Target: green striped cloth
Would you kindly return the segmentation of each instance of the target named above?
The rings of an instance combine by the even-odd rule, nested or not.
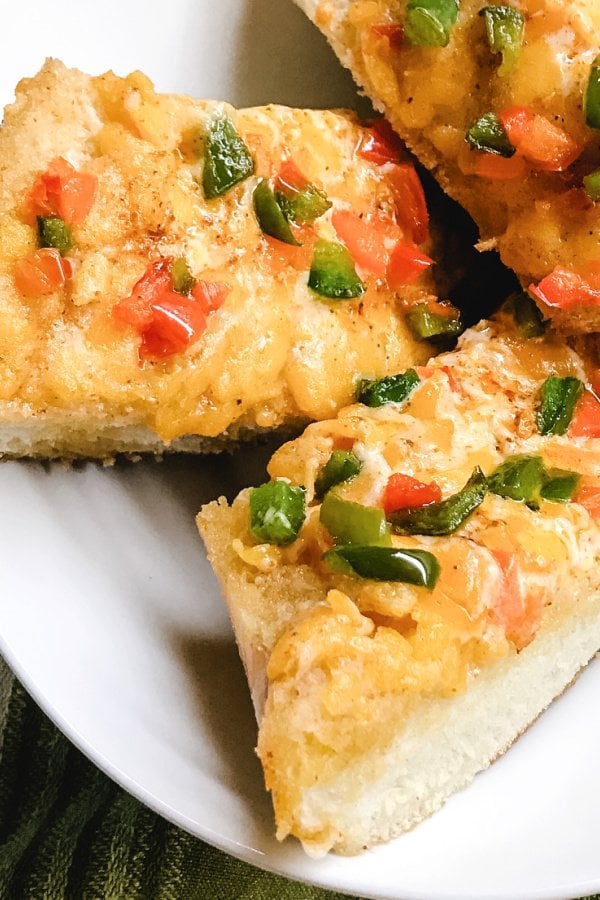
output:
[[[91,764],[49,721],[0,659],[0,900],[206,900],[345,900],[342,895],[303,885],[260,871],[207,845],[159,817],[121,789]]]

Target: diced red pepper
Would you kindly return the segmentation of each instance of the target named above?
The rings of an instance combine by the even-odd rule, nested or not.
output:
[[[294,234],[301,246],[296,246],[288,244],[267,235],[262,235],[269,252],[269,259],[274,271],[282,271],[291,267],[298,271],[309,270],[311,262],[316,235],[314,229],[309,226],[294,227]]]
[[[90,212],[96,195],[97,179],[95,175],[77,170],[61,156],[51,162],[46,172],[39,176],[28,194],[25,205],[28,217],[33,220],[37,216],[58,216],[69,225],[82,223]]]
[[[394,166],[387,176],[394,195],[396,210],[396,218],[406,237],[410,239],[416,244],[421,244],[427,240],[429,235],[429,216],[424,191],[419,177],[412,163],[401,163]]]
[[[374,121],[361,142],[358,152],[359,156],[378,165],[383,165],[387,163],[398,163],[404,149],[402,142],[387,120],[382,117]]]
[[[596,396],[590,391],[585,391],[582,395],[577,403],[569,429],[569,435],[576,437],[580,437],[600,438],[600,402]]]
[[[344,210],[336,210],[332,216],[332,223],[340,240],[344,243],[358,266],[364,271],[381,277],[385,275],[392,252],[396,244],[402,236],[401,229],[391,219],[375,218],[367,220],[350,211]]]
[[[283,162],[275,179],[275,189],[285,193],[294,193],[305,189],[309,183],[308,179],[304,175],[292,159],[288,159]]]
[[[495,620],[504,627],[506,635],[515,645],[517,649],[521,649],[530,643],[538,629],[542,610],[541,596],[533,592],[525,593],[519,578],[519,570],[516,554],[502,550],[496,550],[492,552],[502,572],[502,581],[493,612]]]
[[[375,25],[371,27],[371,32],[379,37],[384,37],[388,39],[390,46],[394,49],[398,49],[402,46],[404,37],[404,31],[401,25],[397,24],[386,23],[384,24]]]
[[[72,277],[73,271],[70,259],[61,257],[59,251],[53,248],[42,248],[17,261],[14,270],[14,278],[17,289],[25,296],[31,298],[50,294],[62,287],[68,279]]]
[[[574,501],[584,506],[594,519],[600,519],[600,486],[596,486],[592,484],[583,484],[579,489],[573,499]]]
[[[474,172],[477,176],[491,180],[505,181],[512,180],[519,180],[524,177],[527,169],[527,165],[524,157],[516,154],[509,158],[504,157],[489,153],[478,153],[474,165]]]
[[[578,274],[561,268],[556,268],[553,272],[546,276],[536,285],[530,285],[529,292],[550,307],[565,309],[579,305],[600,305],[600,289],[594,288]]]
[[[514,106],[501,111],[498,116],[508,135],[510,141],[520,154],[532,163],[536,168],[546,171],[562,171],[569,167],[582,152],[583,147],[562,128],[543,116],[534,113],[526,107]]]
[[[419,508],[441,500],[442,495],[440,487],[434,482],[427,484],[404,474],[394,474],[389,479],[385,488],[383,498],[383,505],[386,515],[400,509]]]
[[[351,437],[339,436],[335,436],[333,439],[333,449],[340,450],[352,450],[357,439]]]
[[[118,302],[113,309],[113,316],[120,321],[135,328],[141,336],[140,359],[164,358],[183,351],[200,337],[206,327],[207,315],[221,305],[229,290],[226,284],[198,281],[188,297],[174,291],[171,276],[172,257],[164,257],[152,263],[134,286],[130,296]]]
[[[422,252],[416,245],[409,242],[399,241],[392,253],[387,268],[387,279],[389,287],[393,290],[398,290],[405,285],[410,284],[417,280],[426,269],[433,264],[434,260]]]

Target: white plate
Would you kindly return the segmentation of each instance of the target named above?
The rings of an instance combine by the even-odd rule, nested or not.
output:
[[[0,576],[0,649],[40,704],[74,742],[118,782],[172,821],[231,853],[293,877],[375,898],[564,898],[600,890],[600,807],[598,698],[600,667],[597,663],[499,762],[431,819],[403,838],[358,858],[310,861],[293,841],[280,846],[273,840],[271,812],[253,751],[255,725],[228,621],[192,521],[200,503],[226,490],[231,494],[250,477],[247,459],[169,461],[104,469],[90,464],[67,472],[60,465],[0,464],[0,533],[3,537]],[[106,0],[98,2],[20,0],[3,19],[0,40],[0,103],[8,102],[17,79],[36,70],[45,55],[54,55],[90,71],[144,69],[161,89],[229,99],[238,105],[270,101],[322,106],[355,102],[354,90],[318,35],[287,0],[171,0],[166,6],[153,0]],[[257,478],[267,453],[255,453]]]

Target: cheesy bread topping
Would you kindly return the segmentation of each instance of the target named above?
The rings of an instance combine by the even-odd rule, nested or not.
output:
[[[480,671],[527,648],[540,631],[574,613],[581,599],[597,589],[597,568],[600,558],[600,405],[593,386],[596,375],[584,359],[551,334],[525,340],[507,312],[464,333],[456,352],[442,354],[403,380],[404,399],[384,397],[400,383],[388,380],[363,383],[358,392],[366,400],[343,409],[335,419],[310,425],[302,436],[277,451],[269,464],[270,484],[239,495],[231,510],[232,547],[246,590],[243,613],[267,659],[268,693],[257,746],[275,806],[279,838],[293,832],[314,849],[330,846],[336,836],[306,826],[311,814],[299,810],[302,793],[313,785],[326,786],[357,758],[374,748],[384,749],[402,730],[408,711],[425,698],[450,697],[465,690]]]
[[[338,54],[424,164],[432,168],[444,187],[471,212],[481,230],[482,247],[498,247],[504,261],[519,274],[525,287],[532,287],[544,312],[570,331],[599,331],[598,227],[600,216],[600,155],[598,147],[600,113],[600,9],[592,0],[513,0],[508,4],[488,4],[471,0],[441,0],[433,5],[419,0],[352,0],[347,4],[321,0],[318,4],[300,3],[314,12],[315,21],[333,41]]]
[[[7,109],[0,135],[0,393],[3,422],[79,412],[145,426],[167,443],[183,435],[220,435],[232,427],[271,428],[282,423],[329,416],[352,398],[354,372],[367,369],[378,377],[428,357],[426,345],[416,340],[404,315],[413,308],[430,309],[456,325],[452,307],[434,304],[427,209],[419,179],[394,137],[359,125],[351,113],[306,111],[275,107],[238,111],[225,104],[156,94],[150,81],[138,72],[122,79],[111,73],[92,78],[51,60],[35,78],[20,82],[16,103]]]

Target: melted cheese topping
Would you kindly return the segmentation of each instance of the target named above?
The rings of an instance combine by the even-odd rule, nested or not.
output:
[[[584,124],[583,98],[592,62],[600,50],[600,7],[591,0],[520,0],[511,4],[525,15],[524,43],[509,71],[499,72],[501,57],[490,50],[478,1],[463,0],[447,47],[391,47],[389,41],[371,29],[381,23],[403,23],[407,0],[354,0],[349,4],[348,17],[335,38],[344,44],[339,50],[371,97],[384,106],[390,121],[426,165],[434,168],[444,187],[469,210],[481,228],[482,241],[499,249],[505,262],[521,276],[525,284],[541,279],[558,266],[586,275],[588,264],[600,258],[597,236],[600,219],[600,207],[587,198],[580,179],[600,166],[597,133]],[[474,175],[474,155],[464,139],[468,128],[484,113],[501,111],[515,105],[524,106],[559,126],[584,149],[576,163],[566,173],[541,171],[530,165],[523,179],[496,181]],[[569,312],[547,311],[570,328],[584,331],[600,329],[598,308],[590,305]],[[335,3],[322,0],[315,20],[329,33],[335,14]]]
[[[394,201],[384,166],[376,166],[355,155],[363,132],[351,114],[294,110],[278,107],[239,111],[222,104],[156,94],[149,80],[137,72],[124,79],[109,73],[94,79],[50,61],[38,76],[19,84],[16,103],[7,109],[0,139],[0,400],[32,411],[86,409],[146,425],[167,441],[184,434],[219,435],[233,423],[272,428],[287,420],[329,417],[351,400],[356,372],[389,373],[425,358],[428,350],[411,339],[399,300],[423,300],[433,293],[430,274],[400,297],[369,276],[365,294],[357,301],[328,302],[315,296],[307,287],[307,274],[281,262],[261,233],[252,206],[252,193],[259,177],[272,177],[290,156],[309,180],[324,188],[335,208],[349,208],[359,214],[392,214]],[[210,318],[205,334],[184,352],[163,361],[138,363],[139,335],[112,319],[113,304],[128,295],[151,261],[165,255],[186,256],[196,277],[225,282],[232,288],[222,308]],[[13,277],[14,263],[36,247],[35,228],[23,221],[23,202],[36,177],[59,155],[98,177],[98,193],[85,223],[74,228],[76,274],[71,284],[52,295],[28,300],[18,294]],[[206,201],[199,186],[201,139],[214,115],[226,113],[252,151],[257,173],[216,200]],[[332,237],[330,220],[326,216],[314,226],[324,237]]]
[[[548,466],[559,466],[581,473],[589,484],[600,488],[600,440],[540,435],[534,422],[541,384],[549,374],[585,377],[585,365],[577,354],[551,337],[522,342],[507,321],[484,323],[464,334],[457,351],[435,358],[422,373],[422,381],[404,404],[389,403],[375,410],[357,404],[342,410],[334,420],[312,424],[299,439],[284,445],[271,459],[269,475],[305,485],[310,511],[296,541],[284,549],[238,541],[236,550],[261,583],[267,584],[272,572],[280,572],[279,592],[296,571],[308,568],[321,586],[320,599],[288,613],[269,646],[269,692],[259,740],[259,752],[274,801],[280,838],[291,831],[314,848],[329,845],[333,836],[309,829],[298,813],[303,791],[316,784],[325,786],[353,760],[376,748],[383,748],[399,733],[408,711],[424,697],[447,697],[466,689],[481,668],[522,649],[534,639],[541,622],[559,621],[576,609],[577,600],[593,587],[600,558],[600,526],[578,502],[556,503],[542,501],[539,510],[490,493],[463,526],[447,537],[392,537],[394,547],[428,549],[441,563],[441,575],[433,591],[405,584],[372,581],[329,572],[320,559],[332,541],[319,520],[319,504],[314,497],[314,479],[336,445],[351,446],[364,465],[355,478],[335,489],[341,496],[366,505],[381,505],[386,480],[396,471],[439,484],[445,497],[461,488],[477,464],[488,474],[509,456],[518,453],[540,454]]]

